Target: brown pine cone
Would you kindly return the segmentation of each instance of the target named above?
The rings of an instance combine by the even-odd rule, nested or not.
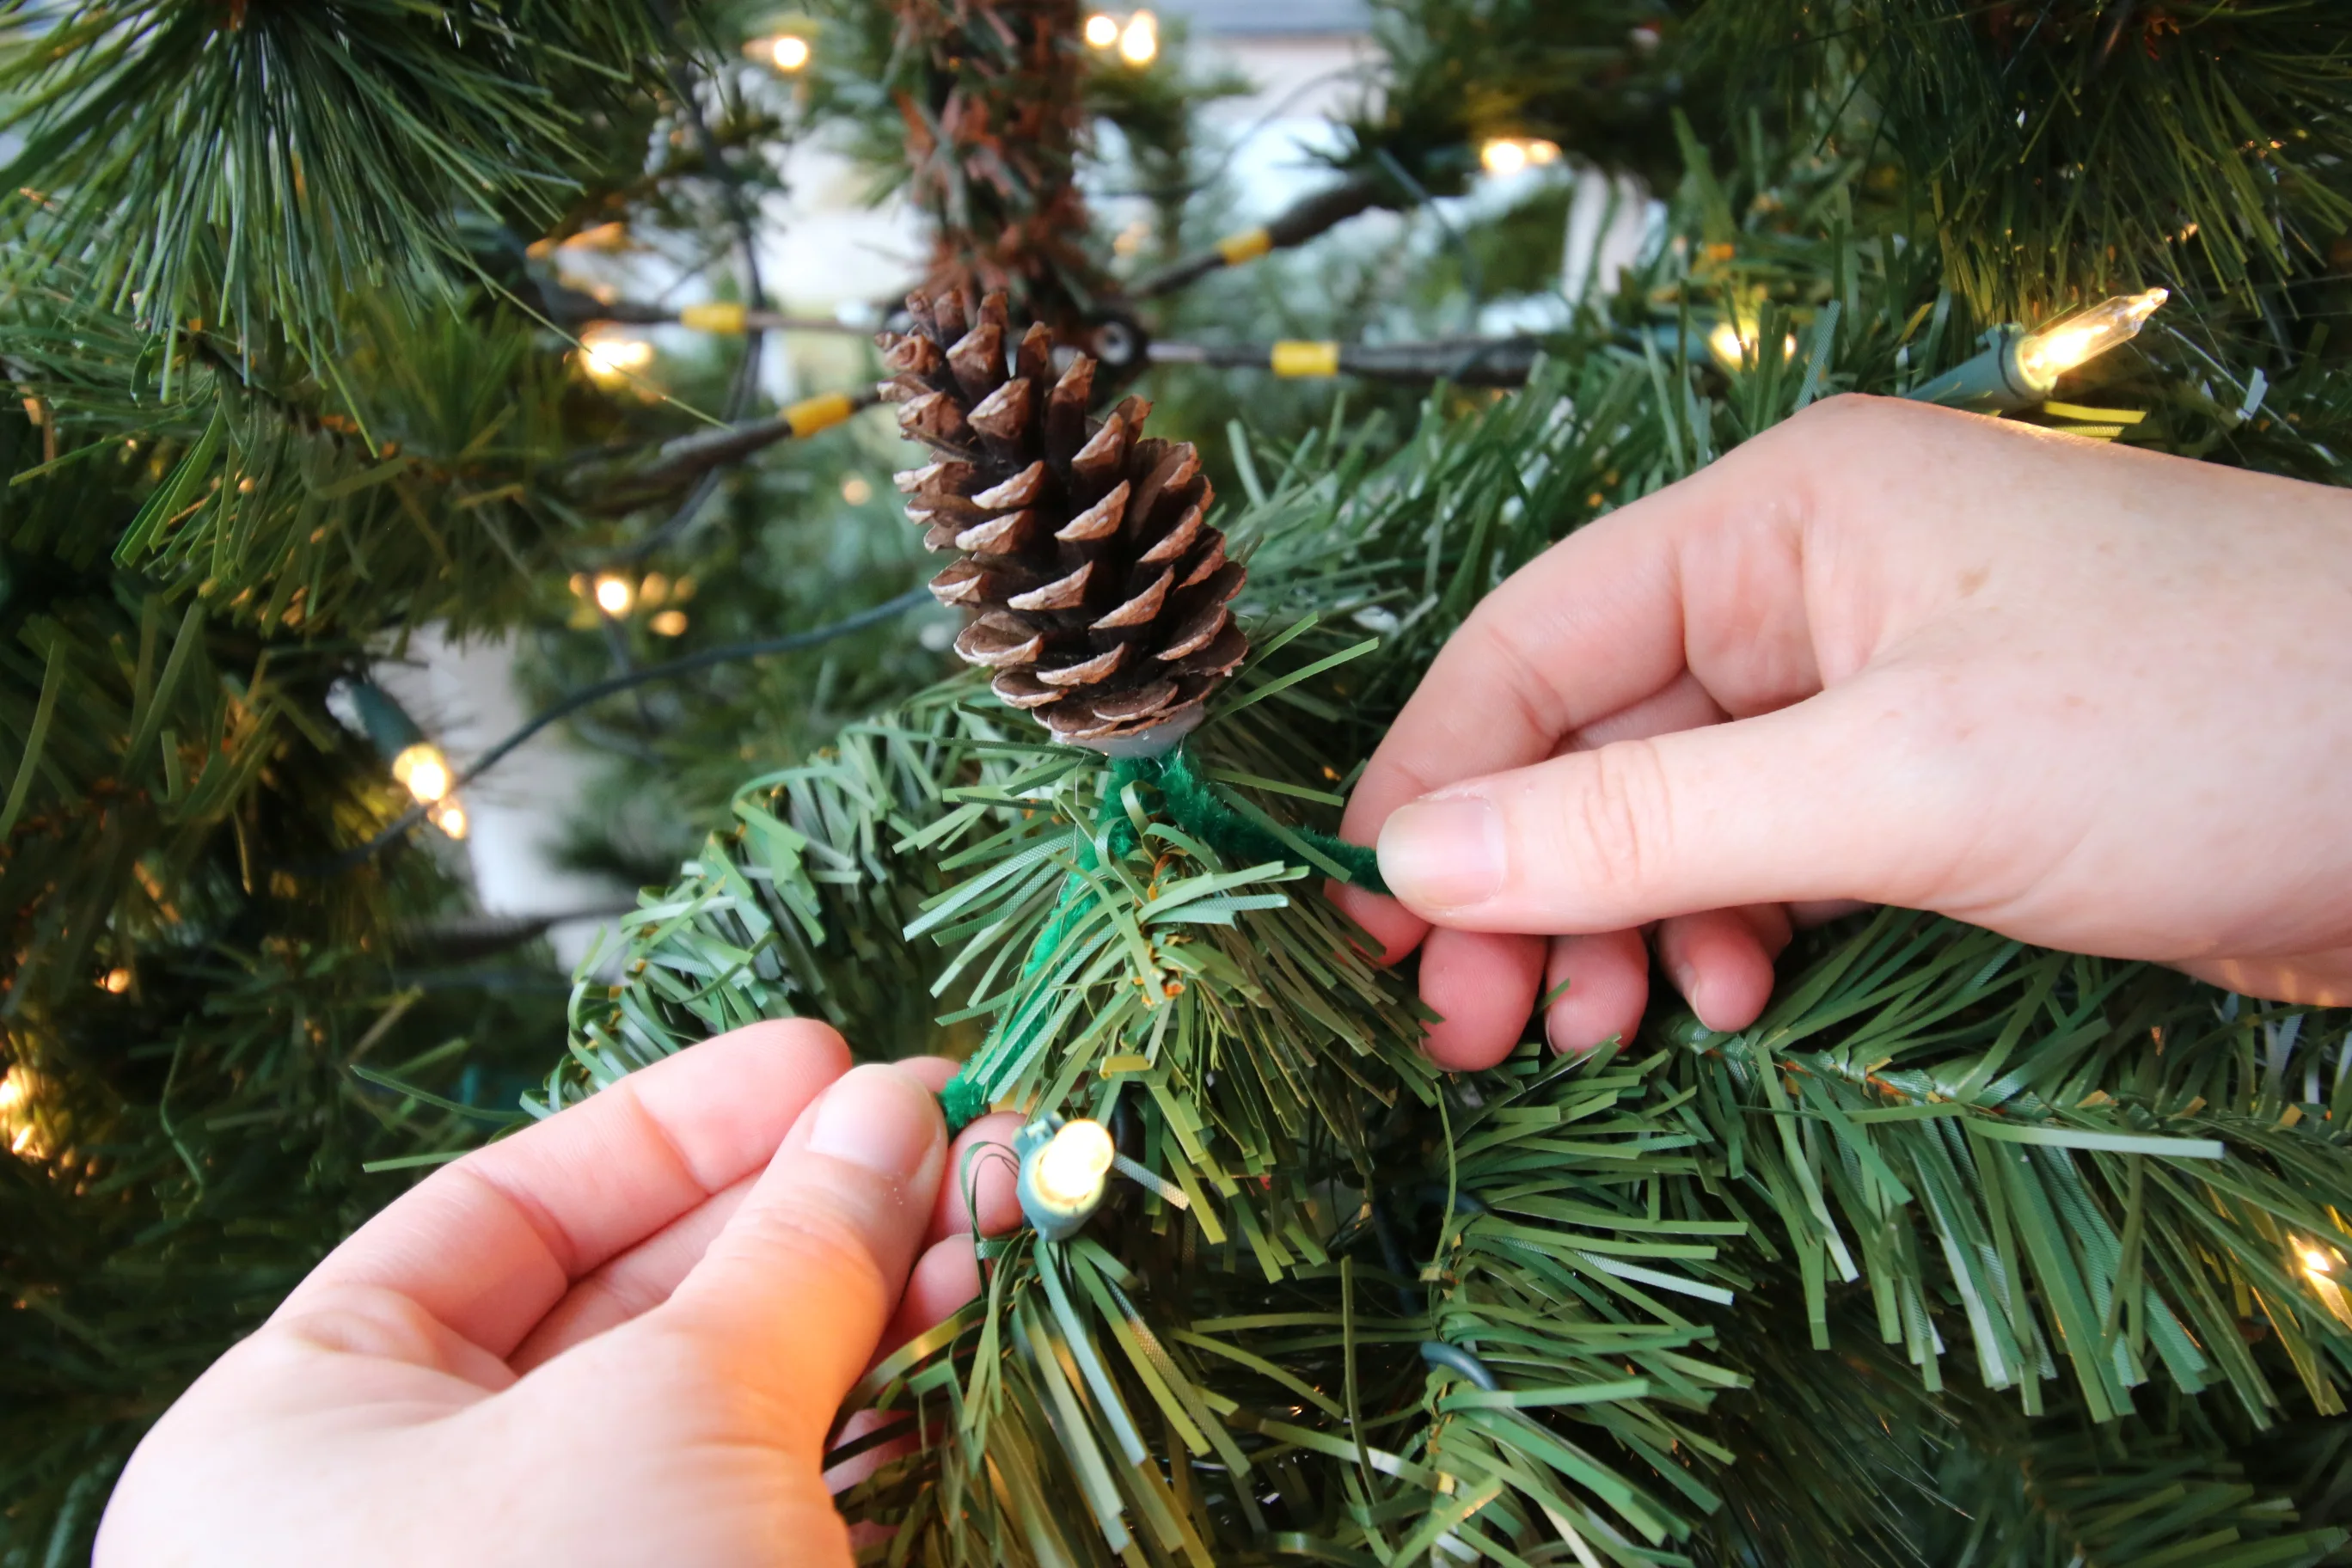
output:
[[[903,432],[934,448],[940,460],[897,477],[929,548],[959,554],[929,584],[937,598],[972,613],[955,647],[966,661],[995,669],[994,690],[1007,703],[1034,710],[1059,739],[1108,750],[1164,725],[1173,736],[1196,722],[1203,701],[1246,655],[1247,642],[1227,607],[1246,579],[1243,566],[1227,559],[1223,532],[1204,521],[1213,495],[1193,447],[1141,436],[1149,404],[1130,396],[1101,420],[1087,415],[1096,363],[1082,353],[1056,377],[1049,331],[1034,323],[1013,346],[1003,294],[988,294],[972,323],[962,294],[909,297],[913,331],[880,338]]]

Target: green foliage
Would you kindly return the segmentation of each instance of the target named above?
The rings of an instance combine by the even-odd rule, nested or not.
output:
[[[1586,0],[1577,5],[1541,0],[1377,0],[1373,27],[1385,64],[1378,92],[1352,117],[1347,165],[1370,172],[1384,153],[1433,194],[1454,194],[1475,168],[1479,143],[1493,136],[1541,136],[1603,167],[1670,176],[1676,163],[1665,116],[1677,102],[1715,103],[1677,44],[1680,23],[1662,0]]]
[[[568,627],[544,630],[524,646],[526,689],[547,701],[610,674],[615,643],[639,666],[820,624],[901,593],[924,568],[919,531],[908,523],[888,474],[909,455],[884,420],[869,414],[851,427],[795,447],[786,461],[746,468],[720,488],[688,534],[648,557],[643,590],[626,616],[600,622],[579,598]],[[938,647],[947,615],[931,608],[802,655],[725,663],[689,679],[629,691],[599,704],[574,728],[611,759],[583,813],[567,830],[567,854],[577,865],[617,871],[632,885],[667,879],[727,808],[742,779],[804,761],[841,728],[935,680],[950,661]]]
[[[460,1151],[510,1117],[514,1069],[553,1023],[556,999],[523,994],[427,992],[396,980],[381,954],[270,936],[257,947],[194,946],[149,958],[120,994],[83,985],[90,1003],[34,1018],[16,1009],[0,1019],[0,1073],[15,1092],[0,1115],[12,1156],[0,1159],[0,1563],[14,1568],[68,1562],[86,1547],[115,1474],[147,1426],[227,1344],[257,1325],[321,1255],[408,1178],[365,1173],[366,1163]]]
[[[26,194],[7,226],[49,259],[84,265],[90,299],[160,332],[199,320],[222,323],[247,354],[283,333],[325,372],[341,343],[339,301],[355,292],[378,293],[416,306],[446,305],[449,283],[470,271],[460,216],[468,211],[538,221],[553,216],[587,168],[586,129],[652,84],[661,39],[653,7],[614,0],[477,0],[423,5],[395,0],[163,0],[57,6],[14,0],[0,14],[0,121],[25,138],[0,186]]]
[[[1706,50],[1806,123],[1824,118],[1840,145],[1898,162],[1888,195],[1933,215],[1955,293],[1990,318],[2042,314],[2073,300],[2156,285],[2211,284],[2246,299],[2335,267],[2330,249],[2352,222],[2352,127],[2343,111],[2352,86],[2352,40],[2327,0],[2193,0],[2141,5],[2134,0],[2053,0],[2032,5],[1980,5],[1963,0],[1712,0],[1699,8],[1695,28]]]

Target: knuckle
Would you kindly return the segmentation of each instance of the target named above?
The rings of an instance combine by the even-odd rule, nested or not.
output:
[[[439,1327],[422,1306],[400,1292],[369,1286],[341,1285],[321,1289],[271,1327],[284,1343],[374,1359],[410,1361],[429,1359],[436,1347]]]
[[[1568,853],[1579,877],[1592,894],[1612,900],[1640,894],[1664,861],[1671,832],[1671,802],[1667,776],[1655,744],[1644,739],[1613,742],[1591,752],[1588,785],[1573,798],[1565,829]]]
[[[1897,399],[1845,392],[1824,398],[1801,410],[1786,423],[1790,429],[1825,432],[1833,429],[1843,432],[1898,424],[1922,405]]]

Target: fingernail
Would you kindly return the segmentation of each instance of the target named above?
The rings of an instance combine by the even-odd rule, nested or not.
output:
[[[934,1097],[910,1077],[885,1065],[856,1067],[832,1086],[819,1102],[807,1145],[809,1152],[838,1158],[878,1173],[902,1176],[915,1171],[943,1135],[943,1122]]]
[[[1396,810],[1382,827],[1378,841],[1379,866],[1387,885],[1407,904],[1427,909],[1452,910],[1482,903],[1501,889],[1507,870],[1501,816],[1490,801],[1481,796],[1465,795],[1419,800]]]
[[[1711,1030],[1716,1026],[1708,1021],[1711,1001],[1707,987],[1699,971],[1691,965],[1676,963],[1667,964],[1669,979],[1702,1026]]]

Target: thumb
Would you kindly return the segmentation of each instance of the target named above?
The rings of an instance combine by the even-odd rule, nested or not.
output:
[[[742,1204],[661,1311],[725,1359],[730,1377],[767,1399],[788,1424],[779,1441],[814,1457],[844,1397],[862,1374],[898,1300],[933,1212],[946,1163],[948,1139],[937,1100],[917,1079],[895,1067],[866,1064],[845,1074],[802,1116]]]
[[[1820,898],[1914,903],[1922,868],[1936,863],[1927,837],[1955,820],[1932,770],[1901,752],[1899,711],[1864,679],[1767,715],[1608,745],[1451,785],[1396,809],[1381,828],[1380,868],[1390,888],[1412,912],[1441,925],[1480,931],[1568,934],[1616,931],[1696,910]]]

